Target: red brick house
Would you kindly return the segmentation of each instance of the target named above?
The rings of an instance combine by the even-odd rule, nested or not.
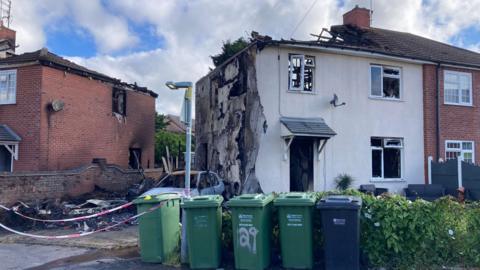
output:
[[[154,164],[154,126],[156,94],[152,91],[134,84],[128,84],[116,79],[88,69],[58,56],[45,49],[18,55],[14,55],[15,31],[0,25],[0,49],[4,48],[0,62],[0,171],[43,171],[72,169],[90,163],[96,158],[105,159],[107,163],[119,165],[123,168],[134,167],[152,168]]]

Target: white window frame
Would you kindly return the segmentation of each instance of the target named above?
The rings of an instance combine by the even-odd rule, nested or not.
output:
[[[14,143],[10,142],[0,141],[0,147],[3,146],[4,146],[11,156],[11,164],[10,171],[5,171],[8,172],[13,172],[14,166],[14,161],[18,160],[18,156],[19,148],[18,150],[19,145],[18,143]]]
[[[447,162],[447,152],[460,152],[460,155],[463,161],[464,158],[464,153],[471,153],[472,155],[472,163],[475,163],[475,143],[474,141],[456,140],[446,140],[445,143],[445,159]],[[447,147],[448,143],[456,143],[460,144],[460,148],[449,148]],[[471,143],[472,145],[472,149],[470,150],[464,150],[463,147],[463,143]]]
[[[405,163],[404,156],[404,138],[385,137],[374,136],[370,137],[370,145],[371,143],[371,139],[373,138],[382,140],[383,147],[375,146],[370,146],[370,158],[372,155],[373,150],[381,150],[381,177],[374,177],[372,173],[371,178],[371,182],[386,182],[403,181]],[[400,178],[385,178],[384,173],[384,148],[394,148],[401,149],[400,154]],[[385,142],[389,140],[399,140],[401,145],[395,146],[396,145],[386,146]],[[373,165],[373,160],[371,160],[371,165]]]
[[[395,101],[399,101],[403,100],[403,75],[402,68],[400,67],[386,65],[374,64],[370,64],[369,69],[369,97],[373,99],[378,99]],[[385,77],[394,78],[398,78],[399,80],[399,98],[383,97],[383,78]],[[372,67],[380,68],[381,70],[381,96],[373,95],[372,94]],[[394,75],[385,75],[384,72],[384,67],[391,69],[397,70],[399,71],[399,75],[398,76]]]
[[[8,81],[8,76],[13,75],[15,76],[14,85],[13,84],[14,92],[14,96],[12,100],[5,101],[5,100],[0,99],[0,105],[16,104],[17,85],[17,70],[15,69],[11,70],[0,70],[0,77],[2,76],[6,76]],[[9,87],[9,86],[7,82],[7,87]]]
[[[316,61],[316,57],[311,55],[297,54],[293,53],[288,55],[289,66],[288,87],[288,92],[307,93],[315,93],[315,73]],[[300,72],[301,82],[300,87],[293,87],[293,67],[291,70],[290,66],[291,60],[292,58],[296,58],[300,59],[301,67],[301,74]],[[305,66],[309,66],[313,68],[312,81],[312,89],[313,90],[309,91],[304,90],[305,87],[304,82]],[[308,58],[306,57],[313,58],[314,63],[312,64],[314,65],[306,65],[305,62],[305,58]]]
[[[444,74],[443,81],[444,83],[443,88],[444,104],[450,105],[465,106],[473,106],[473,96],[472,91],[473,93],[472,80],[472,74],[467,72],[463,72],[448,70],[444,70]],[[447,74],[453,75],[456,76],[466,76],[468,77],[469,85],[469,101],[471,102],[462,102],[462,95],[460,89],[458,89],[459,93],[459,103],[452,102],[448,101],[446,101],[446,80]]]

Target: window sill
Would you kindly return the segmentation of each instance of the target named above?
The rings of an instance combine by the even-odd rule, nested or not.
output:
[[[377,97],[373,96],[369,96],[369,99],[376,100],[386,101],[395,102],[406,102],[402,99],[397,99],[389,98]]]
[[[311,91],[307,91],[295,90],[287,90],[287,93],[302,94],[311,95],[315,95],[317,94],[315,90]]]
[[[444,105],[453,106],[470,107],[474,107],[473,104],[468,104],[452,103],[444,102],[443,106]]]
[[[407,182],[402,178],[392,178],[390,179],[386,178],[388,179],[382,178],[372,178],[371,177],[370,182],[377,183],[381,183],[398,182]]]
[[[0,101],[0,106],[3,105],[16,105],[16,102],[12,103],[1,103]]]

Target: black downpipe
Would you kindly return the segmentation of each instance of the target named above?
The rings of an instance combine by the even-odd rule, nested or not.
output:
[[[440,63],[438,63],[436,67],[436,161],[438,161],[440,157],[440,87],[439,83],[440,83],[439,77],[440,73]]]

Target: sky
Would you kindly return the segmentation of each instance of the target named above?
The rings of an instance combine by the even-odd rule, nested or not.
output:
[[[41,0],[12,0],[12,17],[10,28],[17,30],[17,53],[32,51],[45,47],[55,53],[94,70],[127,82],[145,86],[159,94],[155,106],[159,113],[179,114],[183,95],[180,91],[169,91],[165,86],[166,81],[196,81],[209,72],[209,68],[213,67],[210,56],[220,53],[223,42],[241,37],[248,38],[252,30],[276,38],[309,40],[311,33],[318,34],[323,29],[342,22],[342,14],[357,5],[370,8],[370,0]],[[404,0],[400,1],[382,0],[372,0],[373,14],[372,26],[376,27],[408,32],[480,52],[480,0]]]

